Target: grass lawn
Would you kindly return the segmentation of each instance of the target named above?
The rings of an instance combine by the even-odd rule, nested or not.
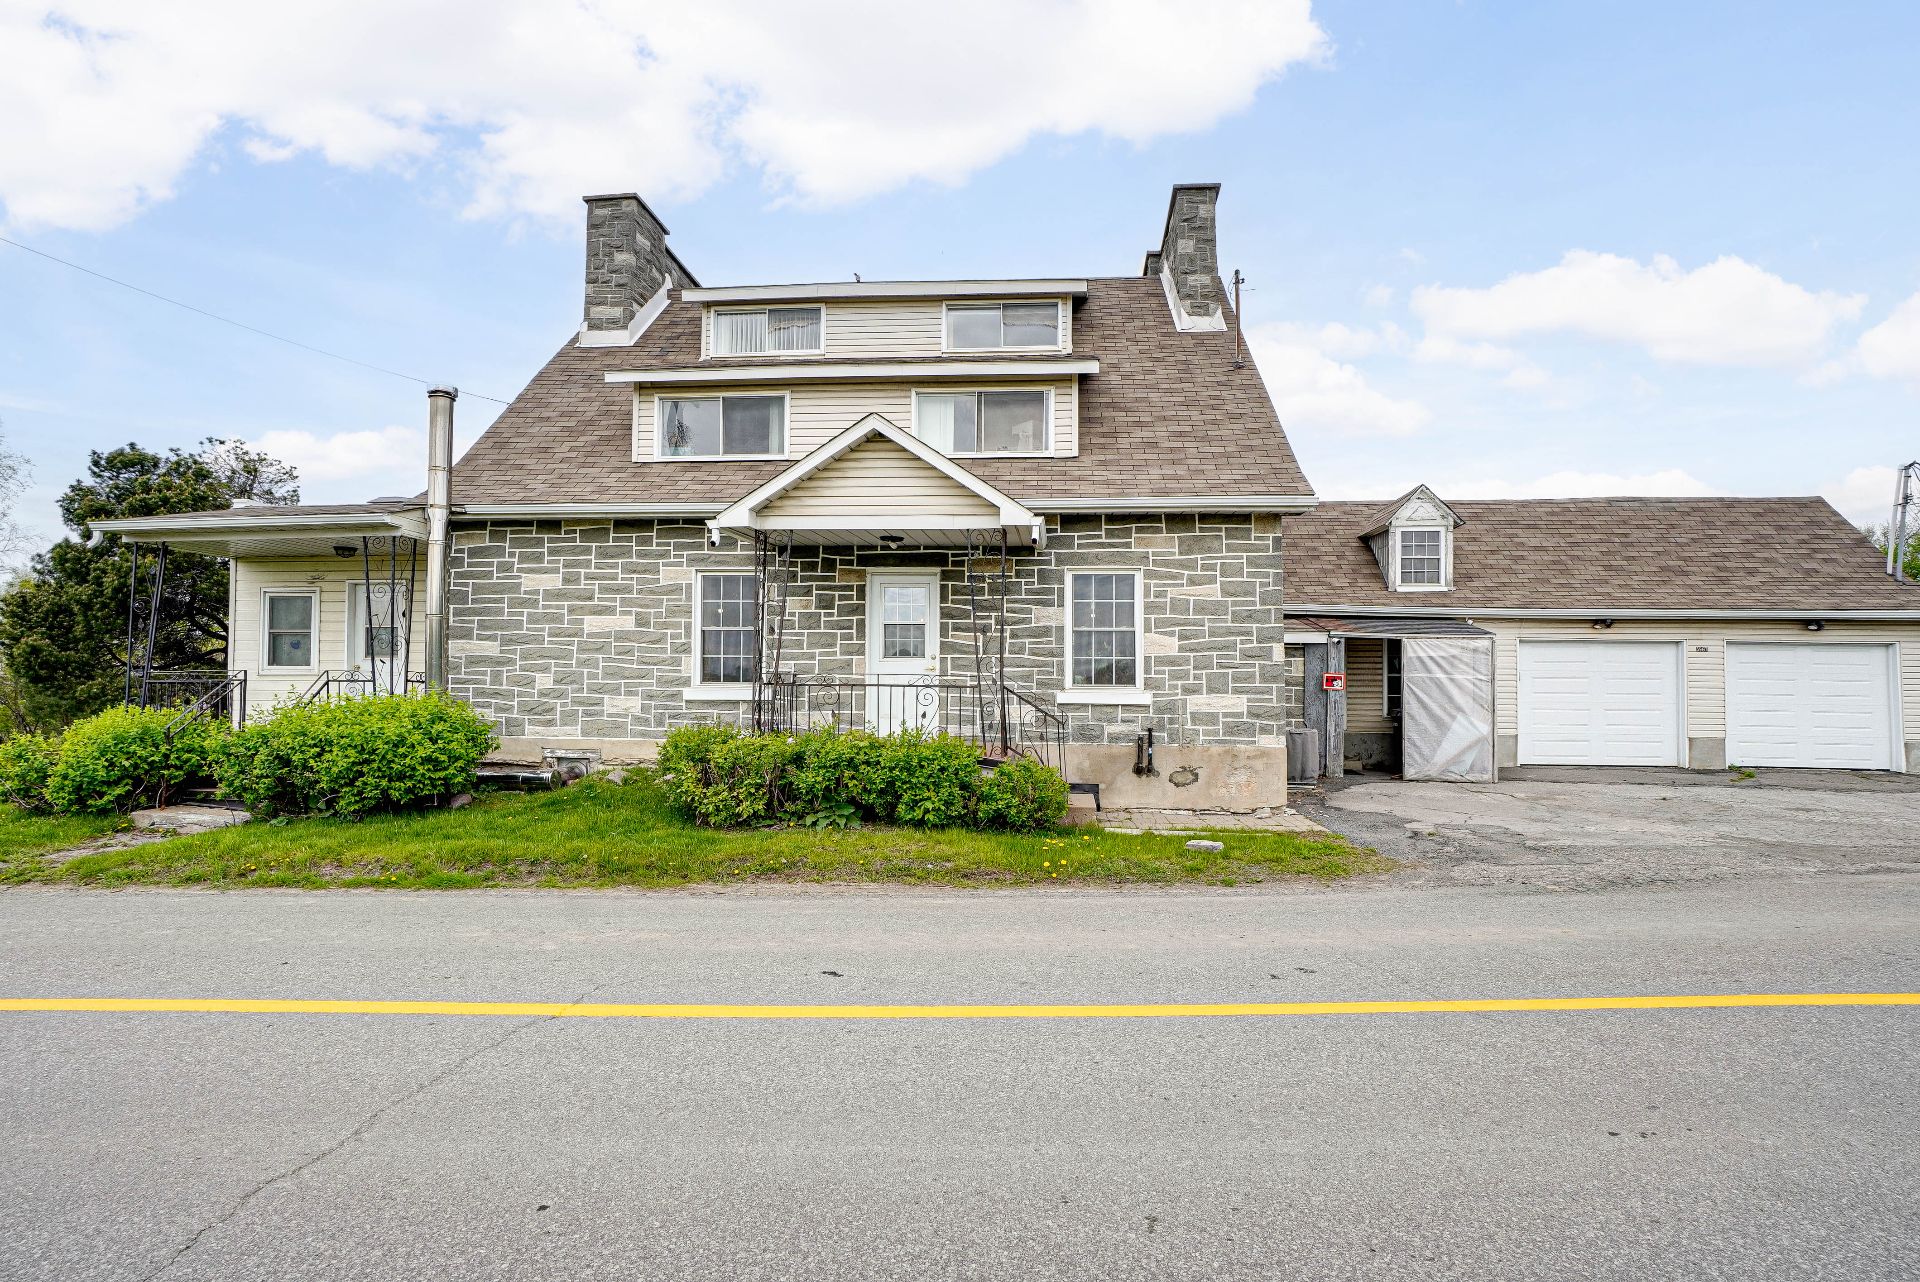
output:
[[[261,823],[81,856],[56,866],[26,855],[0,865],[0,881],[100,885],[156,884],[212,886],[458,888],[497,886],[671,887],[696,883],[875,882],[968,886],[1114,882],[1236,884],[1302,877],[1329,879],[1388,869],[1390,861],[1331,836],[1238,831],[1219,834],[1223,853],[1188,852],[1185,837],[1128,835],[1073,829],[1022,836],[887,828],[718,831],[698,828],[676,817],[651,779],[638,773],[622,785],[595,777],[554,793],[492,795],[456,811],[346,821],[321,819]]]
[[[43,853],[71,848],[91,838],[124,827],[127,821],[121,816],[101,816],[61,817],[29,815],[10,806],[0,804],[0,880],[5,879],[8,868],[17,862],[24,863]]]

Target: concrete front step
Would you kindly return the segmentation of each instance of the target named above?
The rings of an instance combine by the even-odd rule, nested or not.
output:
[[[203,832],[249,822],[252,817],[246,810],[226,806],[187,803],[134,811],[131,817],[133,828],[171,831],[182,835]]]

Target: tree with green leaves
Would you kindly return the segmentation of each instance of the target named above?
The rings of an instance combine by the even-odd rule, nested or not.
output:
[[[1903,559],[1906,579],[1910,582],[1920,583],[1920,531],[1910,527],[1907,533],[1907,540]],[[1887,551],[1891,535],[1889,523],[1865,527],[1874,545],[1884,556]],[[1909,521],[1920,520],[1919,513]]]
[[[89,547],[93,521],[224,509],[239,503],[291,504],[299,500],[294,469],[237,441],[209,438],[194,452],[175,448],[162,455],[133,444],[91,454],[87,476],[70,486],[58,502],[63,521],[73,535],[34,557],[28,574],[0,599],[0,655],[10,679],[7,701],[18,719],[40,729],[54,728],[114,704],[123,694],[132,548],[111,534]],[[153,654],[154,671],[221,669],[226,664],[228,567],[222,559],[189,553],[169,553]]]

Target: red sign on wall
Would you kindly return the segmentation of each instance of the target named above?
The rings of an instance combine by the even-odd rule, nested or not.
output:
[[[1323,675],[1323,689],[1330,691],[1344,691],[1346,687],[1346,674],[1342,672],[1328,672]]]

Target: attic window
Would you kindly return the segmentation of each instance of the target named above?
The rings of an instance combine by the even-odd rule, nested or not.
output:
[[[713,315],[712,352],[717,356],[788,354],[820,354],[823,350],[823,309],[817,306],[716,310]]]
[[[659,457],[704,458],[736,457],[757,458],[781,457],[785,450],[785,397],[781,395],[728,395],[721,396],[661,397],[657,400],[658,450]]]
[[[1444,533],[1441,529],[1425,528],[1421,529],[1403,529],[1398,532],[1398,584],[1403,587],[1444,586]]]
[[[1060,345],[1060,307],[1056,301],[978,304],[948,304],[946,312],[948,350],[1057,349]]]
[[[914,435],[946,454],[1037,454],[1049,450],[1048,428],[1050,395],[1046,390],[986,390],[961,392],[917,392],[914,397]]]

